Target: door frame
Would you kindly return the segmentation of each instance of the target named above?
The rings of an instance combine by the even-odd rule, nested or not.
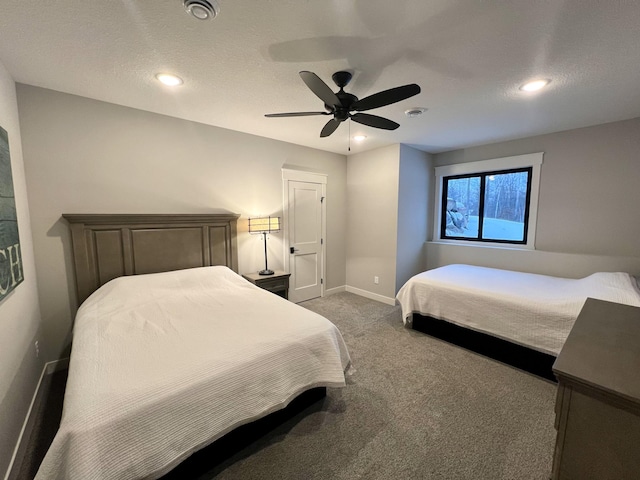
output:
[[[323,173],[288,168],[282,167],[283,205],[283,227],[284,232],[283,241],[283,246],[284,270],[290,274],[290,257],[289,248],[290,244],[289,235],[289,213],[288,209],[289,201],[289,181],[295,181],[320,184],[322,193],[321,208],[321,260],[320,264],[321,294],[321,298],[325,296],[326,268],[326,214],[327,192],[327,185],[328,175]]]

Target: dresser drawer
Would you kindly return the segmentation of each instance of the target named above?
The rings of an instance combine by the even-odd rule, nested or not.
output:
[[[277,278],[266,280],[262,280],[256,283],[257,285],[266,290],[273,291],[277,291],[289,288],[288,287],[288,278],[284,277]]]
[[[244,274],[243,277],[252,283],[261,288],[281,296],[286,299],[288,299],[289,278],[290,274],[283,272],[275,272],[275,275],[266,276],[262,276],[258,274],[250,273],[252,274]]]

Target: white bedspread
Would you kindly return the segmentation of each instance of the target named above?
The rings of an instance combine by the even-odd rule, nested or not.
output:
[[[416,313],[447,321],[483,332],[554,355],[558,354],[568,335],[587,297],[636,306],[640,306],[640,293],[634,278],[626,273],[596,273],[581,279],[570,279],[465,265],[449,265],[421,273],[413,277],[401,288],[396,297],[401,305],[405,324],[411,321],[411,314]]]
[[[240,425],[255,420],[283,407],[304,390],[317,386],[340,387],[345,384],[344,373],[351,360],[339,330],[325,318],[252,285],[226,267],[206,267],[165,273],[117,278],[100,288],[79,309],[74,328],[73,344],[61,426],[37,475],[37,480],[91,480],[157,478],[195,451]]]

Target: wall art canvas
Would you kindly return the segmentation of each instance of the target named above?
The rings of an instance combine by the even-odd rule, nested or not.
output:
[[[19,237],[11,164],[9,148],[8,133],[0,126],[0,302],[23,281],[23,269]]]

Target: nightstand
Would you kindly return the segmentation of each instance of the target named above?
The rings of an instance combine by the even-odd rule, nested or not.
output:
[[[273,275],[260,275],[257,273],[251,273],[243,274],[242,277],[259,287],[276,294],[288,300],[289,279],[290,274],[283,271],[279,271],[275,270]]]

